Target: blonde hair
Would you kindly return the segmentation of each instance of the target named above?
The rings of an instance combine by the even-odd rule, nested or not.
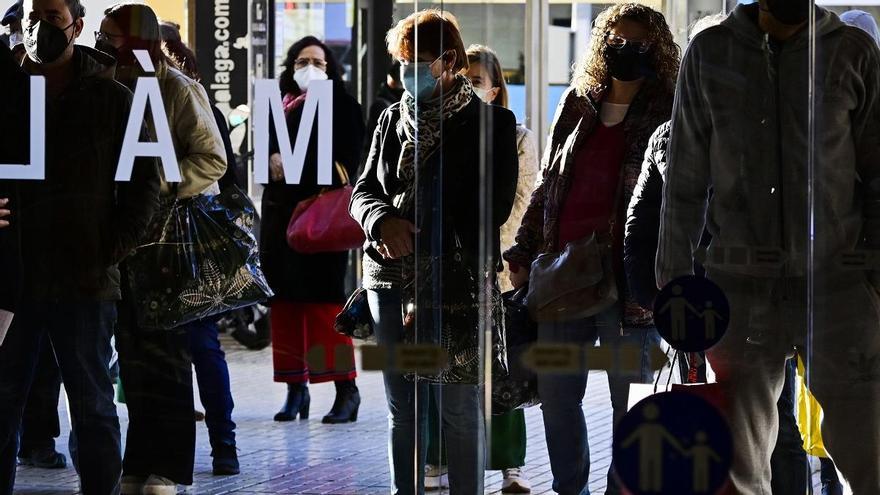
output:
[[[499,88],[497,99],[497,103],[503,107],[508,108],[509,101],[508,92],[501,65],[496,53],[491,48],[477,44],[471,44],[466,51],[469,64],[480,64],[490,76],[492,86]]]
[[[647,6],[636,3],[623,3],[611,7],[600,13],[595,22],[592,31],[590,46],[585,57],[575,68],[572,83],[578,95],[582,96],[606,86],[610,80],[610,76],[605,56],[607,47],[605,41],[607,34],[620,20],[625,18],[642,24],[648,31],[648,41],[651,45],[650,53],[652,65],[658,79],[670,90],[674,90],[680,61],[680,49],[674,41],[673,36],[663,15]]]

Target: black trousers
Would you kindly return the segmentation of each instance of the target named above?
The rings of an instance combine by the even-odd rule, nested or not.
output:
[[[163,331],[143,330],[136,327],[133,310],[124,301],[120,303],[119,322],[116,335],[121,380],[129,415],[129,420],[123,462],[123,475],[141,476],[158,475],[182,485],[192,485],[196,436],[192,376],[192,364],[186,327]]]
[[[58,411],[60,389],[62,381],[60,372],[52,346],[47,338],[42,340],[34,377],[23,413],[20,437],[19,457],[28,457],[34,450],[55,449],[55,440],[60,434],[60,425]]]

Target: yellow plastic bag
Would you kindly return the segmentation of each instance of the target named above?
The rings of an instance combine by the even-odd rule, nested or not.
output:
[[[806,387],[805,380],[805,366],[799,355],[798,358],[796,385],[797,415],[798,427],[804,442],[803,447],[808,455],[820,457],[828,457],[821,435],[821,425],[823,413],[819,403]]]

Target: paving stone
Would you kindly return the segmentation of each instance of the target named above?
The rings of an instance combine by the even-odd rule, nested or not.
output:
[[[272,382],[271,350],[248,351],[224,335],[222,339],[230,368],[235,406],[233,418],[237,425],[237,436],[242,475],[218,478],[211,474],[210,448],[205,422],[197,424],[197,446],[194,485],[185,491],[190,494],[299,494],[376,495],[389,493],[390,475],[388,471],[387,444],[388,416],[381,375],[374,372],[361,373],[357,380],[363,400],[358,422],[342,425],[324,425],[319,421],[332,405],[336,391],[332,384],[310,385],[312,402],[310,420],[275,423],[271,418],[284,401],[286,389],[284,385]],[[584,403],[591,446],[591,492],[604,493],[606,473],[610,462],[611,412],[605,373],[593,371],[590,377]],[[526,410],[528,448],[524,472],[532,482],[534,494],[551,493],[552,476],[549,465],[540,408]],[[19,466],[15,493],[34,495],[70,495],[78,492],[77,475],[72,468],[61,470],[43,470]],[[487,472],[485,493],[500,493],[501,472]],[[56,443],[65,455],[70,428],[66,410],[61,411],[63,433]],[[126,408],[123,404],[118,408],[123,434],[128,422]]]

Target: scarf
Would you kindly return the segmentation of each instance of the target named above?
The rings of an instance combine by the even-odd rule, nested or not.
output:
[[[417,109],[415,97],[408,91],[404,92],[401,101],[401,116],[396,129],[401,145],[397,174],[403,185],[402,191],[395,196],[393,203],[406,219],[413,216],[415,199],[414,188],[416,171],[418,167],[425,164],[441,144],[441,134],[442,124],[469,104],[473,95],[473,86],[467,77],[460,74],[455,76],[456,86],[450,93],[429,101],[420,101]]]

